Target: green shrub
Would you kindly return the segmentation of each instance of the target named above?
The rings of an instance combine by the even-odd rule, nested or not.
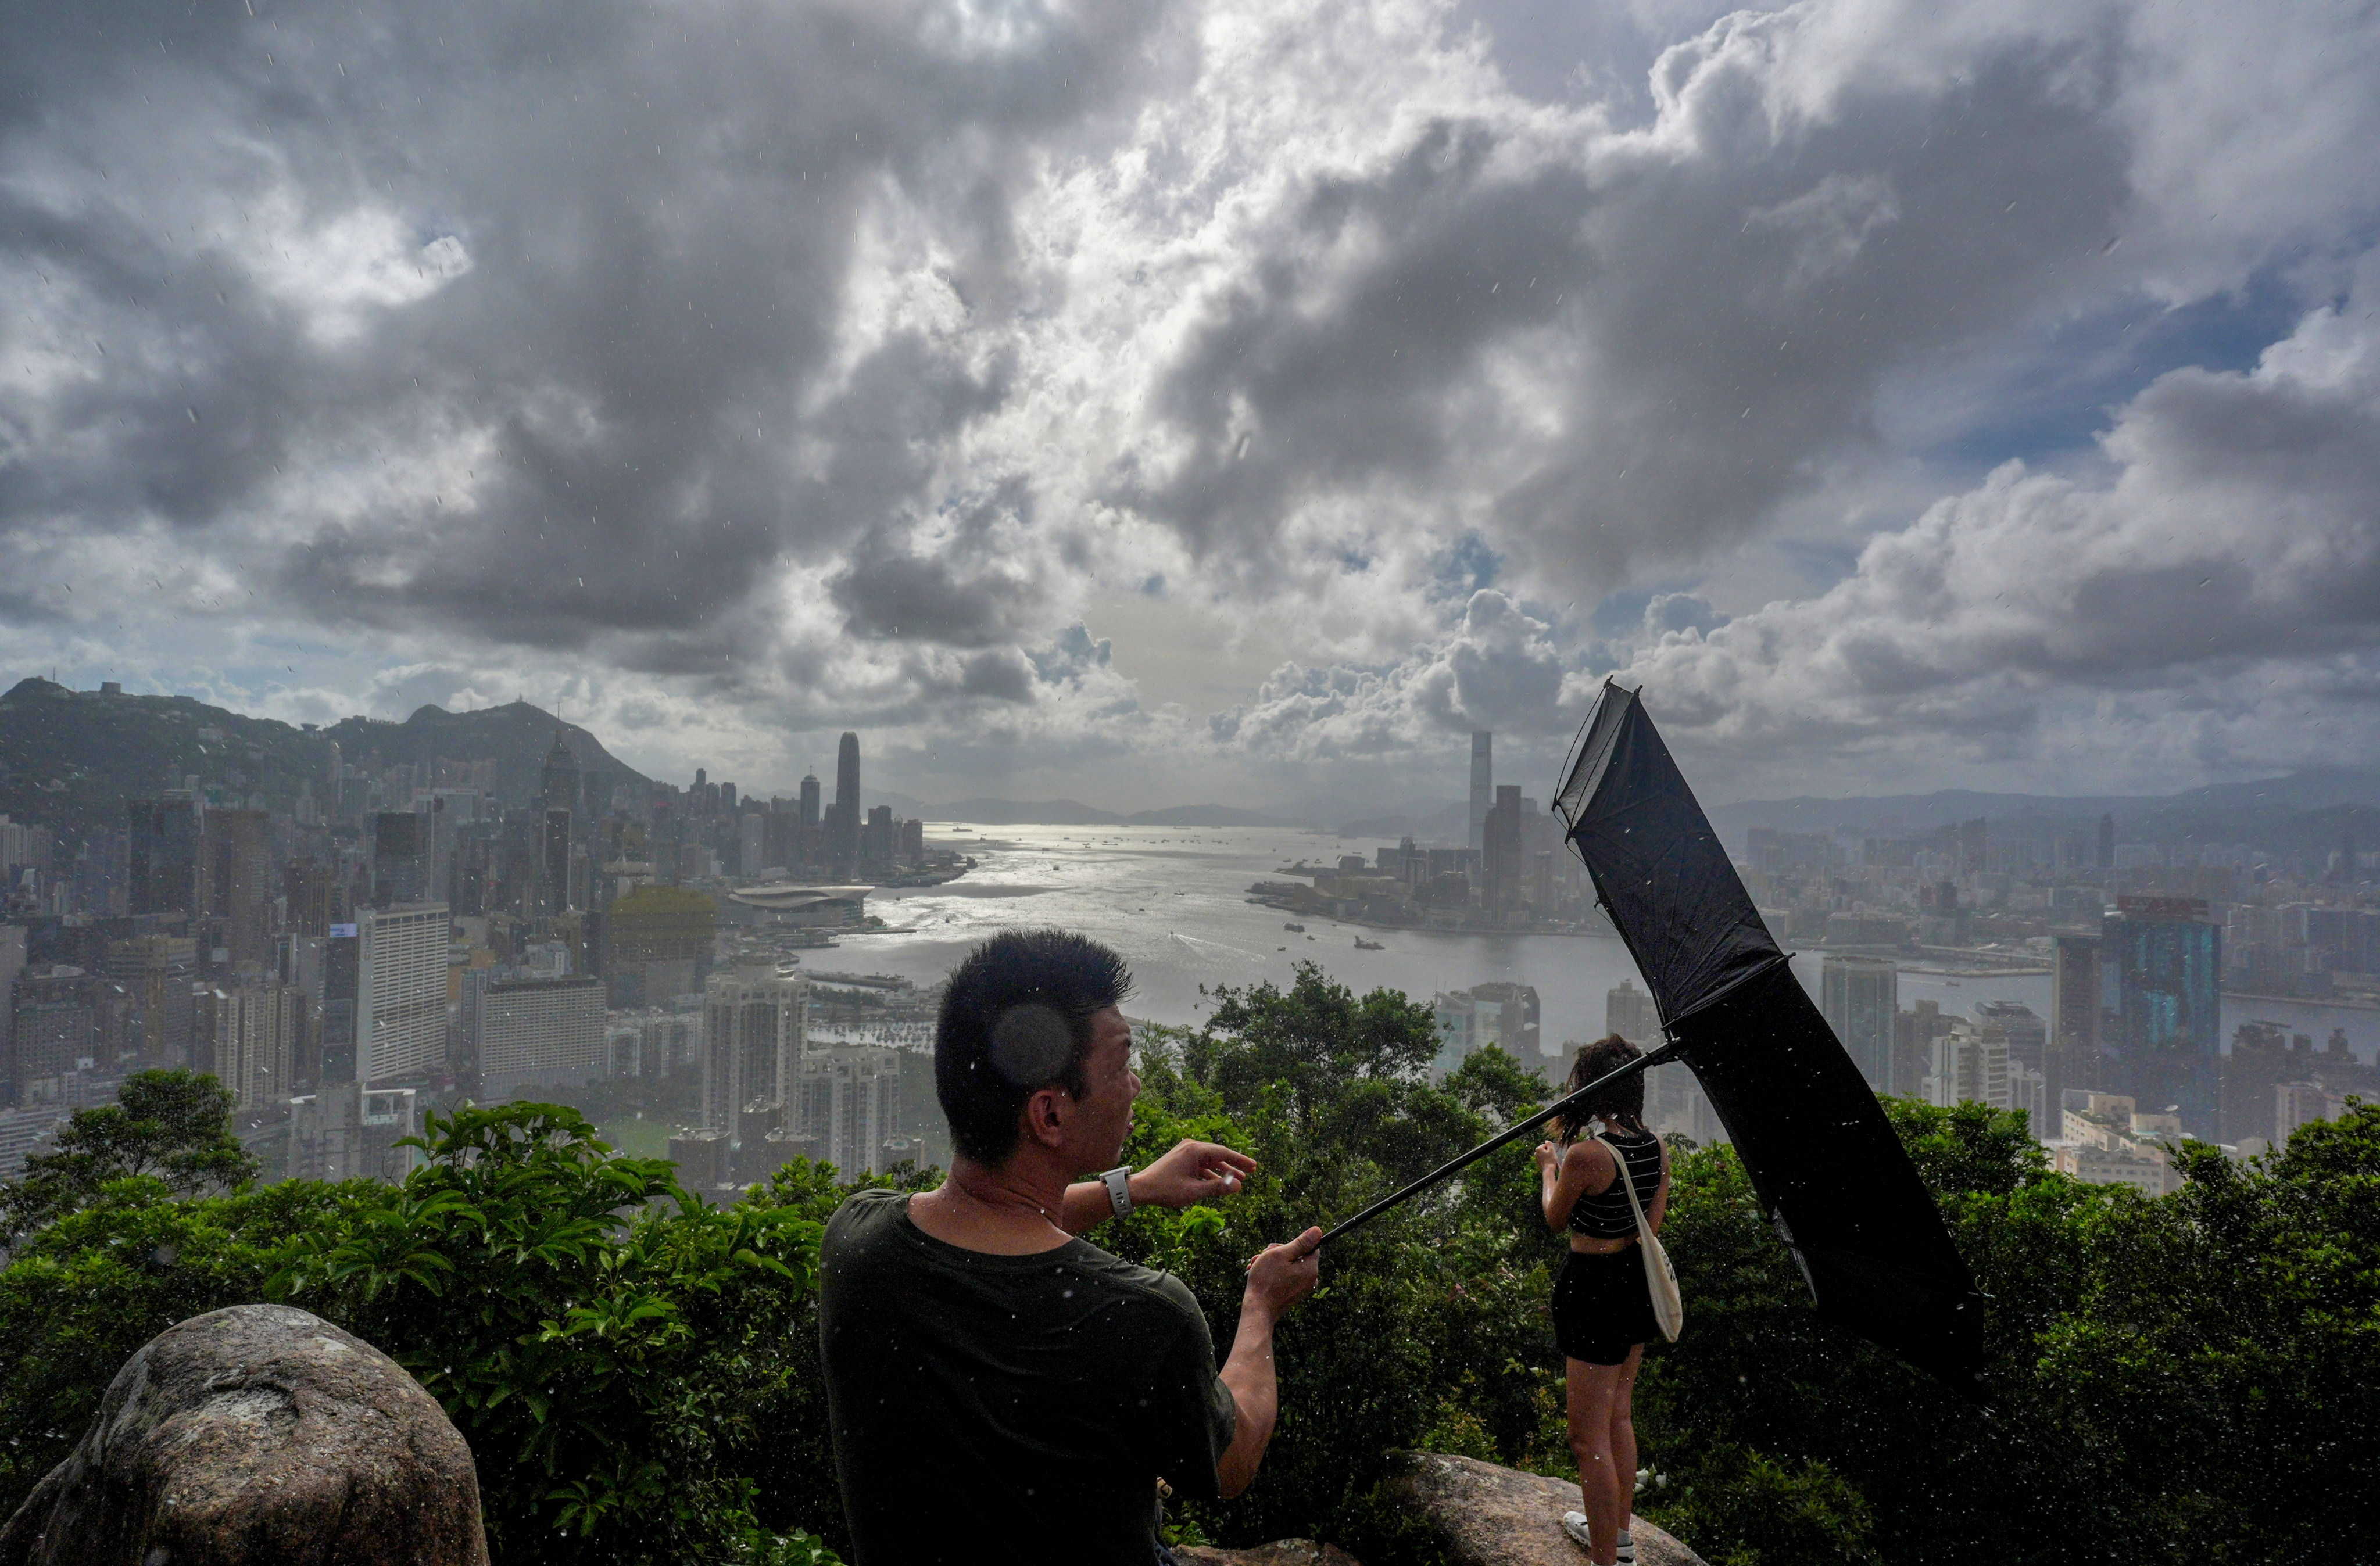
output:
[[[1990,1303],[1985,1410],[1820,1320],[1730,1148],[1679,1149],[1668,1230],[1689,1308],[1682,1340],[1648,1350],[1635,1406],[1644,1463],[1659,1475],[1639,1505],[1719,1566],[2352,1562],[2364,1546],[2363,1475],[2380,1469],[2380,1110],[2360,1104],[2245,1168],[2193,1149],[2183,1191],[2156,1201],[2051,1174],[2017,1116],[1890,1100],[1886,1109]],[[402,1185],[295,1184],[201,1194],[232,1175],[205,1116],[206,1079],[152,1084],[150,1111],[92,1123],[8,1210],[31,1214],[0,1274],[0,1513],[11,1509],[84,1430],[124,1357],[172,1322],[228,1304],[285,1297],[380,1344],[439,1396],[478,1454],[492,1543],[502,1561],[825,1561],[842,1538],[817,1347],[815,1263],[821,1225],[852,1187],[798,1162],[733,1207],[709,1206],[678,1188],[666,1163],[614,1155],[574,1110],[520,1103],[433,1121],[424,1165]],[[1376,1566],[1427,1566],[1437,1546],[1382,1498],[1401,1448],[1451,1451],[1569,1475],[1548,1298],[1559,1242],[1544,1231],[1525,1143],[1330,1246],[1322,1288],[1281,1328],[1281,1422],[1257,1486],[1233,1503],[1177,1508],[1176,1536],[1239,1544],[1298,1535],[1336,1539]],[[1212,1210],[1137,1209],[1094,1238],[1191,1284],[1222,1348],[1232,1340],[1245,1259],[1264,1244],[1351,1213],[1529,1110],[1542,1086],[1501,1051],[1485,1050],[1438,1086],[1417,1073],[1436,1043],[1427,1011],[1386,991],[1360,998],[1305,966],[1290,987],[1221,991],[1207,1028],[1157,1031],[1127,1155],[1142,1163],[1187,1135],[1244,1147],[1263,1167],[1245,1191]],[[917,1188],[936,1176],[906,1170],[868,1183]]]
[[[794,1420],[819,1432],[814,1334],[805,1351],[798,1325],[812,1305],[824,1179],[806,1166],[783,1174],[765,1198],[719,1208],[680,1189],[667,1162],[614,1157],[574,1110],[517,1103],[430,1119],[426,1163],[401,1184],[296,1183],[177,1202],[157,1177],[115,1179],[22,1243],[0,1279],[1,1507],[11,1508],[79,1438],[122,1360],[166,1325],[227,1305],[276,1298],[305,1306],[382,1348],[437,1396],[474,1450],[492,1548],[503,1561],[832,1560],[823,1547],[760,1500],[760,1454],[771,1427]]]

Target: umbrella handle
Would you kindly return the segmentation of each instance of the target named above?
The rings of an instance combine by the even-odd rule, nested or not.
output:
[[[1495,1150],[1543,1125],[1546,1122],[1610,1085],[1681,1057],[1681,1048],[1673,1041],[1644,1055],[1583,1086],[1393,1193],[1378,1200],[1328,1231],[1317,1244],[1317,1250]]]

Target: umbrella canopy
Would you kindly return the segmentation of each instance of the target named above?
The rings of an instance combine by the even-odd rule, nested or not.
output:
[[[1795,977],[1635,693],[1609,683],[1583,733],[1555,803],[1604,906],[1648,985],[1670,1038],[1706,1091],[1776,1229],[1798,1262],[1822,1315],[1972,1393],[1982,1354],[1983,1301],[1934,1204],[1869,1086]]]

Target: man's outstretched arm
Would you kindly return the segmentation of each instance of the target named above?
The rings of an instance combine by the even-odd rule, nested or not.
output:
[[[1233,1346],[1220,1375],[1237,1406],[1234,1437],[1217,1465],[1220,1493],[1228,1499],[1245,1491],[1256,1475],[1278,1418],[1278,1383],[1274,1357],[1274,1329],[1281,1315],[1314,1288],[1318,1280],[1318,1245],[1323,1232],[1318,1226],[1284,1244],[1269,1246],[1251,1262]]]
[[[1128,1178],[1134,1204],[1181,1209],[1235,1192],[1258,1167],[1255,1159],[1222,1145],[1186,1139]],[[1104,1184],[1096,1180],[1072,1184],[1066,1190],[1059,1225],[1069,1233],[1082,1234],[1111,1218],[1114,1209]]]

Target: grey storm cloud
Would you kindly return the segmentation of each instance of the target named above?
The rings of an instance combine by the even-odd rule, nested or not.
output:
[[[956,647],[981,647],[1010,640],[1027,628],[1021,618],[1042,596],[1028,569],[1029,555],[1015,547],[1029,525],[1030,497],[1023,481],[1011,480],[976,504],[952,507],[927,525],[886,523],[872,528],[855,541],[843,569],[828,585],[854,630],[882,637],[903,637]]]
[[[997,352],[896,329],[849,352],[847,285],[868,203],[890,188],[931,219],[948,285],[980,310],[1004,298],[1012,242],[1006,189],[1026,150],[1119,89],[1149,8],[1127,4],[1018,10],[978,39],[950,12],[911,4],[654,7],[535,4],[357,7],[274,2],[249,17],[237,5],[61,7],[18,13],[6,30],[10,115],[0,126],[0,243],[31,272],[70,370],[12,411],[0,473],[0,529],[31,535],[67,516],[78,528],[215,533],[277,592],[323,616],[388,625],[429,624],[669,674],[724,668],[767,644],[769,609],[757,591],[780,564],[842,568],[842,598],[864,623],[912,601],[963,640],[991,624],[929,564],[903,581],[887,533],[926,507],[946,442],[1003,400],[1008,369]],[[318,246],[297,286],[282,286],[291,241]],[[321,298],[319,278],[345,271],[350,299]]]
[[[1658,127],[1621,136],[1591,120],[1552,136],[1538,117],[1510,113],[1430,119],[1375,171],[1319,175],[1282,212],[1163,381],[1157,409],[1189,440],[1188,454],[1160,473],[1131,458],[1116,478],[1117,497],[1180,527],[1196,547],[1262,561],[1283,513],[1321,492],[1467,481],[1482,452],[1501,459],[1485,482],[1502,539],[1575,573],[1693,558],[1753,528],[1780,499],[1815,482],[1814,458],[1867,438],[1876,389],[1891,371],[2017,319],[2066,289],[2078,263],[2122,229],[2128,132],[2107,113],[2114,77],[2103,40],[2018,37],[1982,51],[1971,73],[1853,79],[1822,115],[1781,111],[1773,81],[1810,9],[1733,16],[1662,60]],[[1521,392],[1486,395],[1507,358],[1531,368]]]
[[[2362,742],[2380,687],[2380,338],[2368,300],[2380,291],[2380,268],[2367,263],[2360,286],[2338,303],[2311,312],[2248,371],[2172,370],[2124,406],[2102,441],[2107,470],[2077,477],[2006,465],[1974,490],[1939,502],[1909,526],[1870,540],[1852,574],[1817,598],[1768,604],[1716,627],[1690,626],[1645,637],[1621,675],[1659,691],[1667,722],[1691,746],[1767,751],[1876,751],[1925,735],[1982,759],[2087,747],[2094,759],[2120,733],[2146,770],[2321,763]]]

